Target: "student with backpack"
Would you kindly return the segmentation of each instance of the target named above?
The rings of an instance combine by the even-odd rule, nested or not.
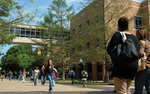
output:
[[[86,83],[88,76],[88,75],[87,71],[83,70],[81,73],[81,75],[83,83],[83,87],[86,87]]]
[[[74,72],[72,68],[70,68],[70,76],[72,81],[72,85],[74,85],[75,72]]]
[[[10,70],[8,74],[9,78],[9,81],[11,81],[12,72]]]
[[[139,42],[136,36],[129,32],[129,23],[127,18],[125,17],[121,17],[118,21],[118,32],[115,32],[110,41],[108,45],[107,50],[108,53],[111,57],[113,65],[112,76],[113,76],[114,84],[116,91],[117,94],[131,94],[130,89],[130,87],[131,83],[135,76],[137,72],[138,66],[139,53],[139,49],[140,47]],[[119,54],[115,54],[119,52],[117,52],[118,51],[122,52],[123,49],[119,50],[115,48],[119,48],[119,47],[122,48],[127,47],[125,49],[127,50],[123,51],[123,52],[127,52],[127,54],[128,55],[122,54],[120,56],[120,52]],[[126,44],[128,44],[129,43],[133,44],[131,45],[126,47]],[[131,51],[132,47],[134,50],[135,51]],[[129,56],[131,56],[131,58],[126,58]],[[132,52],[130,54],[128,51],[130,51]],[[117,50],[116,51],[115,53],[114,50],[115,49]],[[124,39],[125,37],[127,38],[126,40]],[[137,58],[136,56],[137,54]],[[135,59],[134,57],[135,55]]]

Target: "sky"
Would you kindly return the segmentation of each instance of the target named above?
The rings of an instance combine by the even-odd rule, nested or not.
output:
[[[46,14],[48,12],[47,9],[52,3],[53,0],[34,0],[34,3],[31,3],[30,0],[16,0],[19,4],[20,5],[24,7],[24,13],[32,13],[32,11],[35,11],[33,10],[38,9],[37,15],[35,16],[34,20],[37,21],[42,21],[43,19],[44,18],[39,16],[43,16],[41,15]],[[76,14],[77,12],[78,14],[81,4],[79,3],[83,0],[66,0],[68,6],[74,5],[73,6]],[[15,45],[6,45],[8,44],[4,45],[5,46],[1,47],[1,53],[2,53],[6,54],[7,50],[13,46]],[[28,23],[31,25],[36,25],[36,23],[32,22],[33,23]],[[135,0],[133,1],[137,1],[140,2],[144,0]],[[16,15],[14,14],[12,13],[12,15]],[[38,46],[33,46],[36,47]],[[0,58],[2,57],[1,55]]]

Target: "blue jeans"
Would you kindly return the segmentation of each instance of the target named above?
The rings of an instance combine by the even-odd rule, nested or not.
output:
[[[58,77],[56,77],[56,83],[58,83]]]
[[[11,76],[9,76],[9,80],[11,81]]]
[[[21,80],[22,76],[20,74],[19,77],[19,82]]]
[[[72,86],[74,83],[74,78],[72,78]]]
[[[44,85],[45,83],[46,77],[45,76],[41,76],[41,85]]]
[[[53,86],[55,86],[55,79],[53,79]]]
[[[48,75],[49,83],[49,92],[52,91],[53,91],[52,84],[54,76],[52,75]]]
[[[143,86],[145,86],[147,93],[148,94],[150,94],[150,68],[146,68],[148,69],[141,71],[136,74],[135,79],[135,94],[142,94],[143,88]]]
[[[38,84],[38,76],[35,76],[34,79],[34,85],[37,86]]]

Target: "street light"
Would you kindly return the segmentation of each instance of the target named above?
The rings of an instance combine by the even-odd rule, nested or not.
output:
[[[81,59],[79,59],[79,62],[82,63],[84,61]]]

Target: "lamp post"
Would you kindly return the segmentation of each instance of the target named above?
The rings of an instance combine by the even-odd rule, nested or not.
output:
[[[83,65],[82,64],[83,60],[81,58],[79,59],[80,65],[80,71],[79,75],[80,75],[79,77],[81,78],[81,71],[83,70]]]
[[[81,59],[79,59],[79,62],[82,63],[84,61]]]

